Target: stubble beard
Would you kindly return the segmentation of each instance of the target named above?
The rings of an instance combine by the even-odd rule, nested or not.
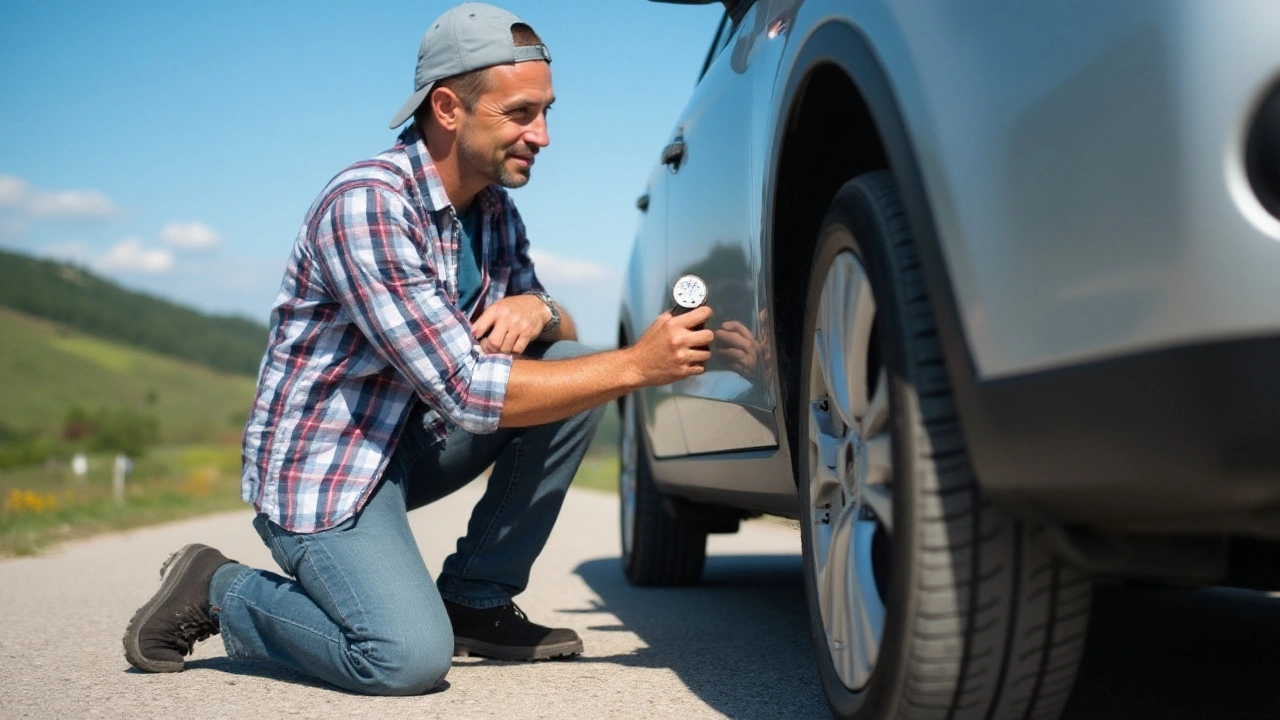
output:
[[[511,172],[505,167],[505,163],[508,158],[505,149],[501,157],[494,159],[492,155],[473,145],[467,137],[461,135],[458,140],[458,151],[460,160],[478,172],[491,182],[509,189],[517,189],[527,184],[530,178],[529,174],[520,174]]]

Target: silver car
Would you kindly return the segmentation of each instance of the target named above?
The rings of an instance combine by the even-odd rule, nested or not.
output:
[[[705,280],[716,340],[706,374],[622,400],[621,479],[624,571],[636,585],[681,584],[700,579],[708,532],[732,532],[743,517],[763,513],[798,518],[817,670],[834,715],[861,718],[1056,718],[1063,712],[1081,656],[1095,576],[1280,588],[1280,4],[1270,0],[990,0],[725,0],[726,9],[693,94],[638,203],[642,213],[623,295],[618,332],[624,346],[673,303],[672,282],[687,273]]]

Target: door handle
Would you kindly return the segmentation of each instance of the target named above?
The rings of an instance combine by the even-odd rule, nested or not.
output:
[[[678,137],[664,148],[661,155],[661,160],[662,164],[670,166],[673,172],[678,171],[680,165],[685,155],[686,147],[683,137]]]

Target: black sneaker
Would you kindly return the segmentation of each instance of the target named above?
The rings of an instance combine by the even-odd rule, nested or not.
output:
[[[492,608],[476,609],[446,601],[445,606],[453,627],[455,642],[454,655],[464,657],[472,655],[504,660],[539,660],[581,654],[584,645],[576,632],[570,629],[545,627],[529,621],[525,613],[513,603]]]
[[[195,643],[220,633],[218,623],[210,614],[208,591],[214,571],[223,564],[233,562],[216,549],[200,544],[188,544],[166,559],[161,569],[161,585],[156,594],[138,610],[130,621],[123,639],[126,660],[135,668],[148,672],[181,672],[184,668],[184,657],[192,652]]]

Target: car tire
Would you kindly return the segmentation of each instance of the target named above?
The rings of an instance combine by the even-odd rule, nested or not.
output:
[[[620,404],[622,419],[619,447],[619,478],[622,561],[624,573],[632,584],[642,586],[674,586],[695,584],[700,581],[706,554],[707,531],[700,526],[674,518],[669,510],[667,500],[654,484],[639,417],[639,407],[635,397],[626,397]]]
[[[1015,521],[986,499],[971,470],[919,261],[891,173],[877,170],[843,185],[824,219],[810,272],[798,391],[798,472],[805,582],[811,628],[822,685],[833,714],[841,718],[1058,718],[1069,696],[1083,648],[1092,595],[1091,577],[1053,558],[1039,529]]]

